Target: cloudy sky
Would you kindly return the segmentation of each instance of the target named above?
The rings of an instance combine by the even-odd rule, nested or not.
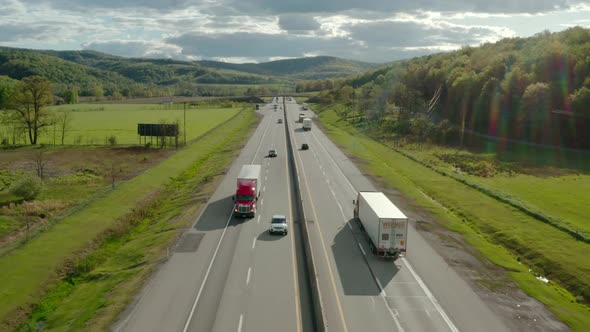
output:
[[[307,56],[327,55],[378,63],[459,48],[463,45],[477,45],[509,37],[533,35],[544,30],[559,31],[574,26],[590,27],[590,1],[564,0],[285,0],[0,0],[0,46],[42,49],[69,50],[89,49],[127,57],[161,57],[188,60],[209,59],[233,62],[255,62]]]

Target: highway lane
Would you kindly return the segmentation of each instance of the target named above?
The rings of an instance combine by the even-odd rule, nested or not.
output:
[[[133,305],[123,313],[113,328],[118,331],[274,331],[278,325],[287,331],[307,330],[310,318],[306,310],[300,311],[300,301],[308,301],[307,296],[300,297],[293,235],[271,237],[266,234],[271,214],[285,214],[292,220],[286,162],[285,134],[283,125],[277,124],[277,119],[283,116],[281,111],[275,112],[267,105],[258,112],[264,116],[259,126],[234,162],[193,227],[183,235],[175,250],[149,282]],[[251,163],[262,165],[262,192],[258,205],[258,213],[254,219],[247,220],[235,218],[232,213],[236,177],[242,165]],[[278,148],[279,158],[265,158],[269,148]]]
[[[301,313],[299,309],[298,277],[296,271],[294,232],[289,232],[287,236],[269,235],[268,230],[270,220],[273,214],[282,214],[293,220],[288,179],[285,132],[283,124],[278,124],[277,120],[284,117],[282,110],[268,111],[271,119],[271,126],[263,142],[263,149],[266,153],[271,148],[278,149],[278,157],[269,159],[264,152],[255,162],[263,166],[262,176],[263,190],[259,203],[260,213],[250,222],[245,223],[239,240],[244,242],[235,253],[234,262],[240,260],[242,264],[232,264],[217,314],[216,322],[213,331],[229,331],[238,326],[243,331],[272,331],[279,327],[286,331],[301,331]],[[236,325],[223,317],[232,312],[241,318]]]
[[[356,198],[356,190],[377,190],[361,173],[318,128],[314,127],[310,132],[295,129],[293,133],[296,144],[308,143],[311,150],[299,152],[300,172],[306,177],[302,181],[308,186],[307,197],[308,215],[314,215],[317,235],[312,237],[317,249],[315,255],[322,258],[332,272],[325,284],[332,284],[336,298],[329,306],[340,305],[340,309],[325,308],[333,324],[337,323],[336,315],[342,315],[346,329],[353,331],[364,329],[380,331],[402,330],[411,331],[454,331],[458,330],[497,331],[508,330],[502,321],[491,311],[466,282],[460,278],[411,226],[409,231],[408,257],[393,263],[378,259],[370,253],[367,240],[352,218],[352,200]],[[297,105],[291,103],[289,110],[291,124],[295,122],[300,111]]]

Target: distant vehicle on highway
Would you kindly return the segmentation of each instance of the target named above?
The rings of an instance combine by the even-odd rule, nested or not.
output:
[[[301,123],[302,123],[304,118],[305,118],[305,114],[304,113],[300,113],[299,115],[298,122]]]
[[[237,187],[236,192],[233,198],[235,203],[234,213],[238,216],[247,217],[254,217],[256,212],[256,203],[260,193],[259,189],[260,185],[260,180],[259,182],[261,166],[259,165],[243,165],[237,179]]]
[[[288,225],[287,218],[283,215],[273,215],[270,226],[269,230],[269,234],[273,235],[271,234],[281,233],[285,236],[288,232]]]
[[[271,157],[277,157],[277,150],[275,149],[271,149],[270,151],[269,149],[268,156]]]
[[[307,143],[303,143],[301,147],[301,150],[308,150],[309,148],[308,144]]]
[[[304,118],[302,127],[304,131],[308,131],[311,130],[312,126],[312,120],[309,118]]]
[[[378,256],[396,259],[402,254],[406,252],[408,222],[406,217],[382,192],[364,192],[360,191],[354,203],[354,217],[359,223],[361,227],[365,232],[370,241],[372,252]]]
[[[259,106],[257,103],[255,108],[257,109],[255,110],[259,110]]]
[[[282,119],[278,119],[277,122],[278,123],[280,124],[283,123]]]

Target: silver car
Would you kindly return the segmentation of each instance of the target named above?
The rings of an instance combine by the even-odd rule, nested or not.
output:
[[[273,215],[270,226],[269,231],[270,234],[281,233],[285,236],[288,232],[288,225],[287,218],[283,215]]]

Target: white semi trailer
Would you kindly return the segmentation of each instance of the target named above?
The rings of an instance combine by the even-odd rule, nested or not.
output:
[[[406,216],[381,192],[359,192],[356,200],[354,202],[354,218],[360,223],[371,243],[372,252],[378,256],[396,259],[402,254],[406,252],[408,220]]]
[[[304,131],[308,131],[311,130],[312,126],[312,120],[309,118],[304,118],[302,127]]]

